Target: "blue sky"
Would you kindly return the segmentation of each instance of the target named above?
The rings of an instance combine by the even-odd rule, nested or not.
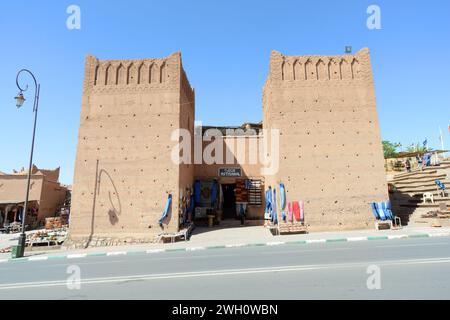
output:
[[[442,126],[446,147],[450,149],[450,136],[447,128],[450,123],[450,0],[408,1],[355,0],[275,1],[211,1],[140,1],[136,0],[120,1],[21,1],[0,2],[0,55],[1,59],[0,88],[0,172],[27,166],[32,126],[32,92],[27,92],[27,105],[19,111],[15,108],[13,98],[17,93],[15,82],[16,72],[23,67],[31,68],[41,83],[41,97],[35,155],[35,164],[44,168],[62,167],[61,180],[65,183],[72,183],[78,128],[85,55],[89,53],[103,59],[162,57],[176,51],[182,51],[183,64],[191,83],[196,89],[196,118],[206,124],[237,125],[247,121],[260,121],[262,116],[262,88],[267,75],[270,52],[273,48],[287,55],[318,54],[342,54],[346,45],[351,45],[355,51],[367,46],[371,50],[381,131],[383,139],[401,142],[404,146],[428,138],[430,147],[439,147],[438,126]],[[370,30],[366,27],[367,7],[375,3],[381,8],[382,30]],[[81,8],[81,30],[66,29],[67,7],[73,3]]]

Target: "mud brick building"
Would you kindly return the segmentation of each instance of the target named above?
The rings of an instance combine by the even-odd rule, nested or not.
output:
[[[172,135],[175,129],[186,129],[195,137],[195,94],[184,72],[179,52],[160,59],[116,60],[100,60],[90,55],[86,60],[82,104],[71,213],[70,241],[94,246],[96,242],[150,242],[161,230],[157,223],[169,194],[174,198],[165,231],[177,231],[180,224],[179,212],[184,191],[192,187],[195,180],[208,181],[216,180],[220,186],[219,201],[221,207],[233,207],[237,199],[229,192],[244,179],[254,184],[261,197],[248,203],[249,218],[264,219],[264,189],[282,182],[286,185],[287,200],[303,200],[305,204],[305,217],[311,231],[368,228],[372,220],[369,203],[388,199],[372,72],[368,49],[363,49],[354,55],[324,56],[285,56],[275,51],[271,53],[269,74],[263,90],[263,121],[259,124],[245,124],[242,129],[254,128],[253,134],[223,136],[225,150],[235,158],[232,163],[204,163],[176,164],[171,160],[172,150],[180,140]],[[258,150],[245,148],[244,156],[238,154],[236,146],[266,139],[270,143],[270,135],[264,136],[263,130],[279,129],[279,170],[264,175],[260,164],[249,161]],[[194,159],[194,141],[191,141],[191,158]],[[224,133],[226,128],[214,127]],[[208,147],[202,142],[202,151]]]
[[[63,204],[68,192],[67,187],[59,183],[59,178],[60,168],[50,170],[40,169],[33,165],[31,172],[29,202],[26,223],[30,228],[45,224],[45,218],[54,216]],[[6,173],[0,172],[0,228],[5,224],[19,221],[23,213],[26,194],[28,171],[23,169],[12,173]]]

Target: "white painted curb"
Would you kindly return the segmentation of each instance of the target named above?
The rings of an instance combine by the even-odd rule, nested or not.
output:
[[[123,255],[127,255],[127,252],[123,251],[119,251],[121,252],[107,252],[106,255],[109,256],[116,256]]]
[[[408,235],[389,235],[388,238],[389,240],[393,239],[397,239],[408,238]]]
[[[446,237],[450,236],[450,233],[448,232],[444,233],[431,233],[430,232],[429,237]]]
[[[148,254],[157,253],[165,252],[165,249],[148,249],[150,250],[146,250],[147,255]]]
[[[311,243],[326,243],[326,239],[309,239],[311,240],[306,240],[306,243],[310,244]]]
[[[266,246],[275,246],[282,245],[286,244],[286,242],[268,242],[267,241]]]
[[[351,237],[347,238],[348,243],[349,242],[362,241],[368,240],[367,239],[367,237]]]
[[[28,261],[43,261],[48,260],[48,256],[39,257],[41,256],[38,256],[34,257],[30,257],[29,256]]]
[[[191,248],[186,248],[186,251],[193,251],[206,250],[206,247],[189,247]]]
[[[71,254],[67,255],[67,259],[74,259],[87,257],[87,253],[82,253],[84,254]]]
[[[242,247],[246,246],[246,244],[229,244],[224,246],[227,248],[231,248]]]

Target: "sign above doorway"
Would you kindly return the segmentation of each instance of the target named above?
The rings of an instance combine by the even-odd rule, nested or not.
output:
[[[219,168],[219,172],[218,173],[219,177],[240,177],[242,176],[242,172],[241,168]]]

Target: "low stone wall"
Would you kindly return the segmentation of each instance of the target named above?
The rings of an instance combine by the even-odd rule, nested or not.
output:
[[[101,237],[81,237],[73,238],[69,237],[64,243],[62,247],[64,249],[80,249],[90,247],[118,246],[138,244],[154,243],[155,238],[145,238],[127,237],[123,238]]]

